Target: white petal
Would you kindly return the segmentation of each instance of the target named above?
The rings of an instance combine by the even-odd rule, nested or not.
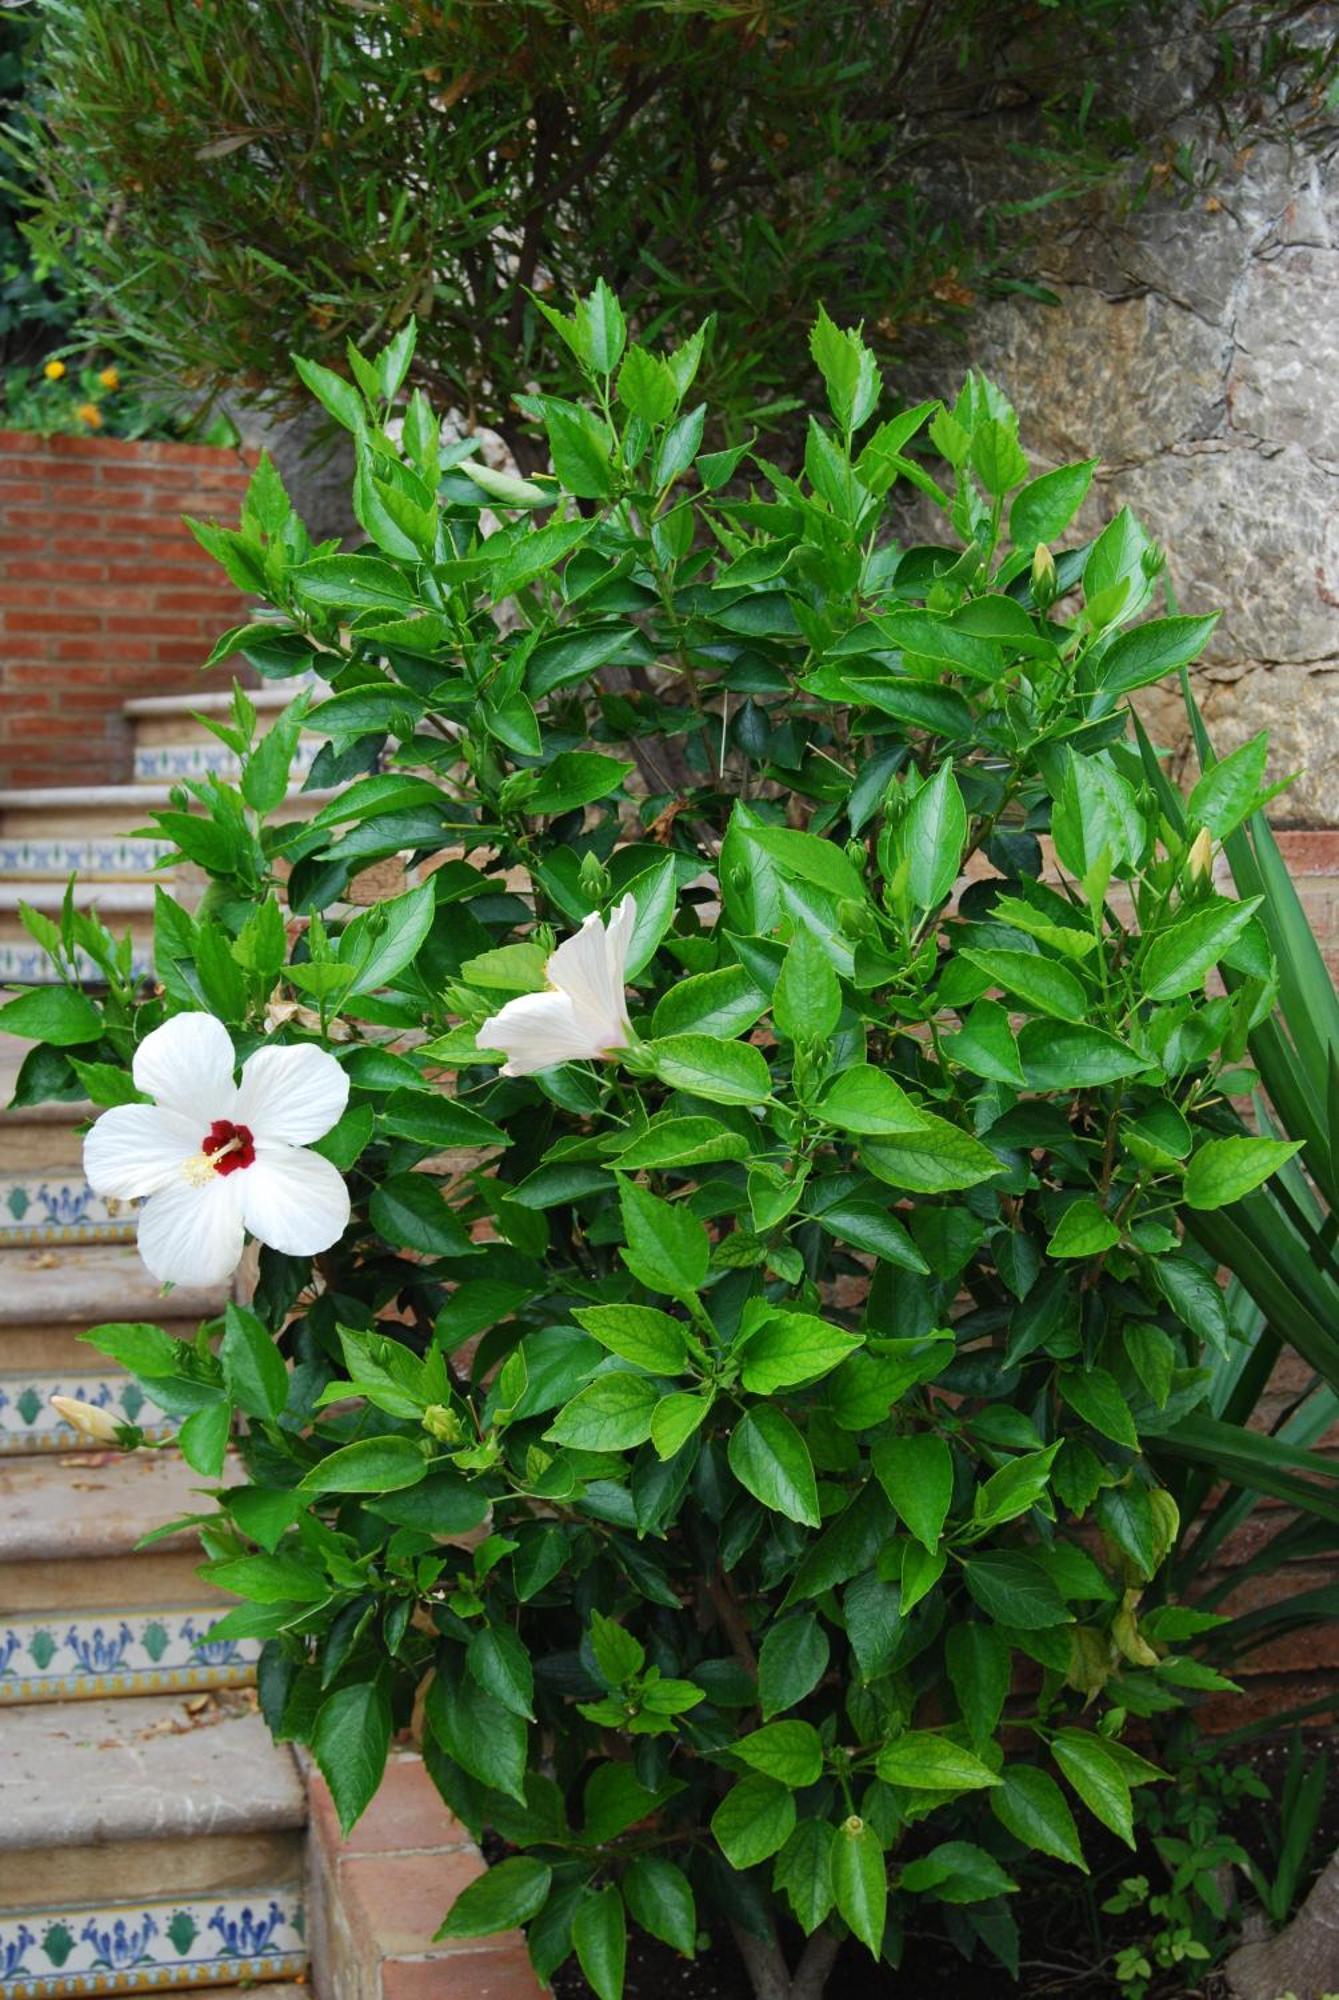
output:
[[[476,1031],[477,1047],[502,1051],[509,1059],[501,1074],[515,1076],[530,1074],[568,1061],[598,1057],[605,1047],[588,1017],[578,1011],[568,993],[552,991],[522,995],[511,1001]]]
[[[186,1113],[199,1122],[200,1134],[206,1133],[213,1121],[230,1117],[235,1091],[233,1072],[236,1056],[228,1032],[214,1016],[204,1013],[184,1013],[171,1018],[147,1036],[133,1057],[132,1074],[136,1087],[161,1106]]]
[[[348,1078],[332,1054],[309,1043],[290,1047],[272,1046],[260,1049],[245,1062],[232,1119],[248,1127],[258,1143],[300,1145],[324,1136],[344,1113],[349,1093]]]
[[[83,1152],[84,1174],[96,1194],[128,1200],[152,1194],[179,1176],[183,1163],[198,1151],[209,1126],[180,1112],[148,1104],[131,1104],[111,1108],[100,1117],[85,1138]]]
[[[215,1285],[230,1277],[240,1261],[244,1246],[241,1191],[237,1185],[243,1172],[227,1175],[214,1174],[201,1186],[180,1177],[153,1195],[139,1215],[138,1250],[149,1271],[161,1282],[190,1285]]]
[[[258,1147],[255,1163],[232,1176],[239,1184],[245,1227],[264,1244],[287,1255],[306,1256],[327,1249],[340,1238],[350,1219],[350,1197],[339,1170],[319,1155],[297,1147],[270,1144]]]
[[[633,1038],[624,993],[624,971],[637,911],[634,899],[626,895],[610,917],[607,927],[596,912],[586,918],[580,930],[556,949],[545,964],[546,975],[552,986],[570,998],[578,1016],[584,1019],[596,1054],[625,1045]]]

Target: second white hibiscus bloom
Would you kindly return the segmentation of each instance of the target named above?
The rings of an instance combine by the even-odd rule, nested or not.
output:
[[[602,1058],[629,1046],[635,1039],[627,1009],[625,989],[627,966],[638,909],[634,898],[627,894],[605,920],[595,912],[549,956],[545,965],[546,989],[514,998],[477,1030],[477,1046],[503,1052],[508,1058],[500,1074],[521,1077],[573,1060]]]
[[[240,1082],[234,1080],[235,1052],[227,1029],[207,1013],[175,1015],[147,1036],[134,1055],[134,1085],[154,1102],[117,1106],[101,1116],[84,1141],[84,1172],[94,1192],[124,1200],[147,1198],[138,1221],[138,1247],[149,1272],[164,1283],[211,1285],[227,1279],[240,1263],[247,1231],[268,1247],[293,1256],[313,1255],[336,1242],[349,1221],[350,1201],[342,1176],[332,1164],[306,1148],[339,1121],[348,1099],[348,1079],[331,1054],[310,1044],[261,1048],[243,1064]]]

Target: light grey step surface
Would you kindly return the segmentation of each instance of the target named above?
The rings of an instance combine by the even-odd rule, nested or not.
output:
[[[132,1246],[91,1245],[0,1251],[0,1329],[9,1324],[82,1322],[86,1327],[112,1320],[161,1322],[165,1317],[180,1321],[214,1316],[222,1311],[227,1296],[224,1287],[177,1287],[165,1295]]]
[[[0,1756],[0,1851],[89,1845],[142,1838],[190,1838],[300,1826],[307,1816],[304,1788],[291,1752],[272,1742],[266,1725],[247,1697],[150,1696],[66,1705],[35,1705],[10,1711]]]
[[[231,717],[234,707],[232,694],[212,692],[193,695],[144,696],[131,699],[122,704],[122,712],[131,719],[143,719],[182,716],[187,718],[194,714]],[[257,713],[280,711],[286,708],[309,683],[296,679],[277,688],[247,689],[247,698]]]
[[[215,1484],[192,1470],[174,1449],[131,1453],[81,1454],[76,1464],[63,1463],[52,1454],[0,1461],[0,1563],[29,1563],[129,1557],[144,1534],[179,1517],[214,1511],[204,1490]],[[153,1545],[144,1558],[192,1543],[188,1532]],[[225,1483],[237,1477],[237,1468],[230,1460],[223,1475]]]

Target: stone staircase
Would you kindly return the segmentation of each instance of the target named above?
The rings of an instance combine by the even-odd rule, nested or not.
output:
[[[224,1305],[223,1295],[179,1289],[163,1300],[135,1254],[133,1215],[92,1195],[82,1178],[80,1129],[92,1107],[62,1102],[0,1112],[0,2000],[197,1986],[237,1995],[262,1980],[275,2000],[296,1994],[309,1966],[303,1906],[304,1784],[289,1749],[274,1745],[255,1704],[256,1644],[210,1641],[209,1629],[227,1603],[196,1578],[198,1553],[189,1530],[141,1547],[148,1532],[206,1507],[199,1479],[172,1450],[129,1456],[90,1448],[52,1412],[52,1393],[75,1395],[162,1438],[172,1427],[129,1379],[78,1338],[98,1322],[150,1320],[183,1337]],[[128,703],[136,734],[134,784],[0,792],[0,986],[52,976],[17,915],[20,902],[53,913],[77,870],[76,898],[117,932],[131,930],[138,964],[150,965],[153,887],[166,846],[139,832],[174,780],[231,769],[232,757],[190,714],[227,709],[226,696]],[[0,1046],[0,1102],[9,1103],[23,1049]],[[253,696],[262,713],[287,705],[292,688]],[[309,812],[321,794],[291,799],[293,814]],[[189,870],[173,886],[189,900]]]

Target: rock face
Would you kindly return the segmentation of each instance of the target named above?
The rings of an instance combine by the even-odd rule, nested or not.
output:
[[[1272,142],[1219,161],[1218,177],[1188,205],[1165,191],[1128,210],[1110,190],[1056,228],[1040,254],[1039,272],[1059,306],[1016,297],[987,306],[971,322],[966,359],[1000,382],[1017,407],[1035,471],[1096,454],[1102,460],[1081,528],[1091,531],[1127,503],[1166,550],[1179,609],[1224,613],[1210,650],[1196,671],[1196,692],[1220,751],[1267,727],[1274,742],[1273,774],[1300,773],[1274,810],[1284,823],[1339,823],[1339,142],[1321,146]],[[1175,689],[1144,697],[1145,718],[1182,767],[1188,755],[1185,716]],[[919,393],[943,393],[943,355],[917,372]],[[1169,131],[1205,143],[1205,131],[1184,110]]]

